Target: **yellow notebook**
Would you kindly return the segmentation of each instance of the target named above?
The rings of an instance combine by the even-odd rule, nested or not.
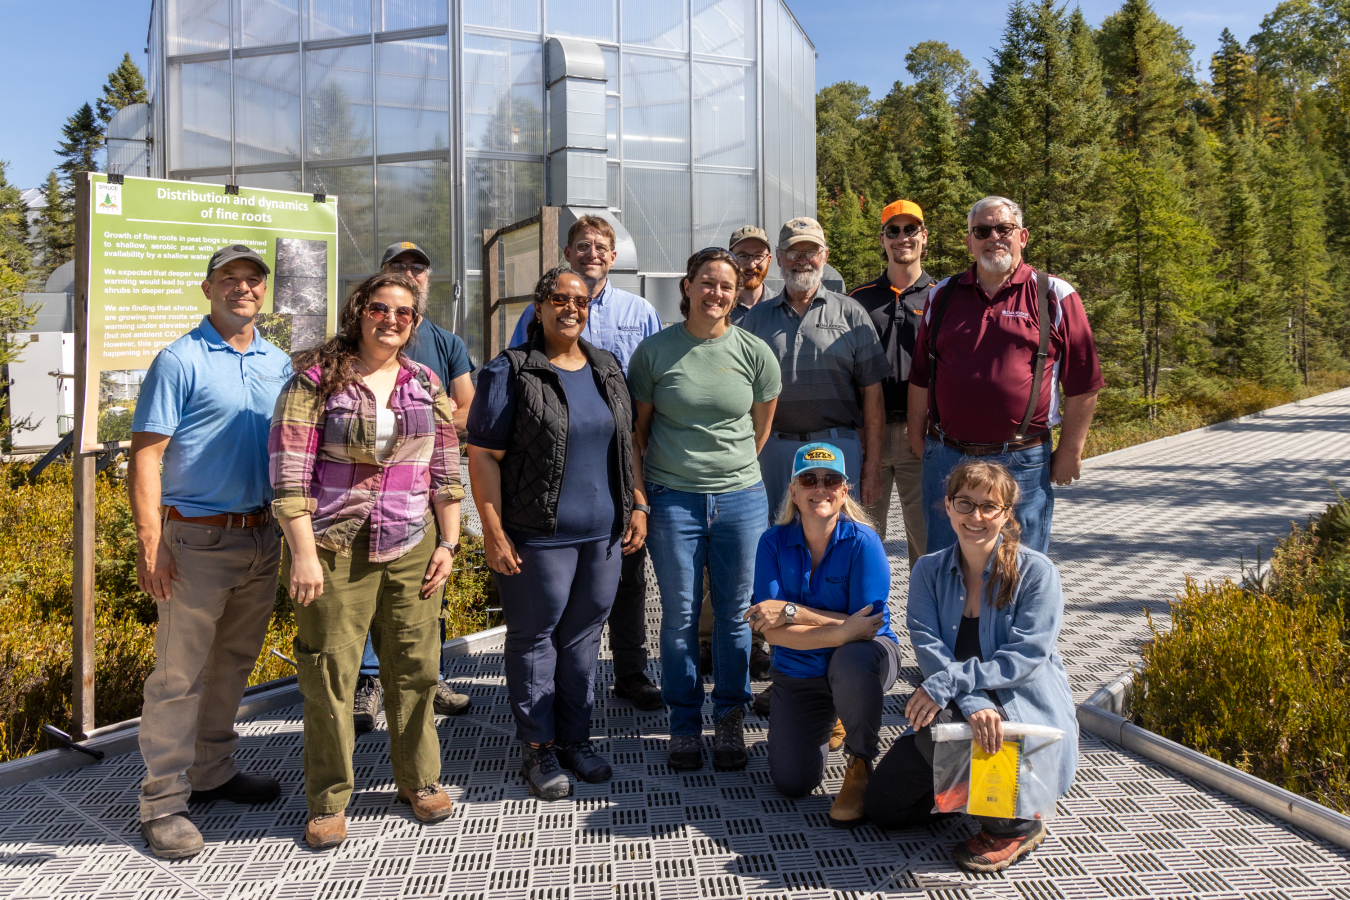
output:
[[[1005,741],[1000,749],[992,755],[984,752],[977,744],[973,745],[970,779],[968,814],[1001,818],[1016,818],[1020,753],[1020,742]]]

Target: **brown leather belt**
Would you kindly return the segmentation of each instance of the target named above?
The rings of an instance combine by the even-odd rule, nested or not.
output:
[[[1024,438],[1003,443],[986,444],[959,441],[939,432],[930,425],[926,435],[965,455],[972,456],[980,456],[999,455],[1041,445],[1051,441],[1051,432],[1047,430],[1035,435],[1031,435]]]
[[[193,517],[184,516],[174,507],[169,506],[167,515],[169,519],[186,522],[191,524],[212,525],[228,528],[254,528],[265,524],[271,520],[271,511],[265,508],[256,512],[245,514],[219,514],[211,516]]]

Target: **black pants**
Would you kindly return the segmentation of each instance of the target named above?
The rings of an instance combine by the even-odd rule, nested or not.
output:
[[[609,617],[609,639],[616,679],[645,672],[647,662],[645,608],[647,585],[645,574],[648,551],[645,544],[640,550],[623,558],[620,581]]]
[[[938,714],[930,725],[905,735],[894,743],[871,774],[865,796],[865,811],[871,822],[882,828],[893,829],[917,828],[941,820],[945,816],[934,813],[933,770],[934,746],[930,729],[931,725],[966,721],[953,701]],[[1029,833],[1036,828],[1036,820],[1006,819],[975,816],[987,833],[996,838],[1015,838]],[[1006,715],[1000,707],[999,713],[1006,720]]]

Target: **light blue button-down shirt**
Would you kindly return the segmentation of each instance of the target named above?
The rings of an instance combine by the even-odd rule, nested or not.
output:
[[[940,707],[954,700],[966,717],[994,706],[985,691],[996,690],[1010,721],[1050,726],[1065,731],[1065,738],[1023,758],[1023,775],[1030,764],[1054,771],[1060,797],[1073,785],[1078,755],[1075,707],[1057,641],[1063,618],[1064,601],[1059,572],[1046,555],[1020,545],[1017,552],[1018,582],[1012,600],[1001,610],[981,600],[979,632],[981,656],[957,663],[954,651],[966,599],[957,545],[920,558],[911,575],[906,622],[924,680],[921,686]],[[1027,790],[1018,793],[1018,818],[1027,818],[1046,807],[1047,798],[1032,788],[1033,780],[1028,779]],[[987,586],[994,560],[992,555],[981,580]],[[1028,750],[1037,741],[1028,737]]]
[[[626,376],[630,359],[638,344],[647,337],[660,331],[663,327],[660,318],[653,306],[642,297],[617,288],[607,278],[605,288],[590,302],[588,319],[581,336],[590,344],[615,354]],[[508,346],[517,346],[526,342],[526,327],[534,317],[534,304],[529,303],[519,319]]]

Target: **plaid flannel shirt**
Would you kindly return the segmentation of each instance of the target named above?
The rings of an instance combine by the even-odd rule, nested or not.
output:
[[[454,404],[436,377],[428,368],[407,360],[400,371],[389,403],[396,415],[398,437],[391,453],[382,463],[376,459],[376,410],[374,394],[358,381],[324,401],[317,387],[322,373],[318,367],[294,374],[277,400],[268,442],[270,479],[274,490],[273,513],[282,520],[310,513],[317,545],[350,556],[352,542],[365,523],[370,521],[370,561],[381,562],[397,559],[418,544],[435,518],[431,506],[433,499],[462,499],[464,494],[459,472],[459,445],[452,419]]]

